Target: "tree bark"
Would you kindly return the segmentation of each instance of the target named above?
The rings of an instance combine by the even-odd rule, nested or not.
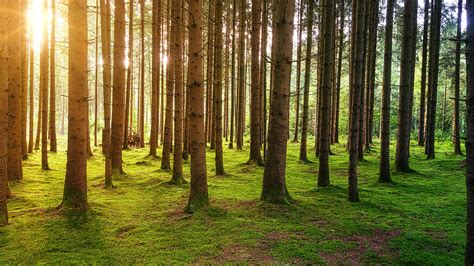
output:
[[[206,159],[206,140],[204,124],[204,103],[203,76],[202,68],[203,66],[202,43],[202,17],[203,13],[202,6],[202,0],[189,0],[189,7],[188,23],[189,33],[189,68],[191,68],[190,75],[188,79],[188,83],[190,96],[190,129],[191,157],[191,190],[188,203],[185,209],[188,213],[193,213],[199,209],[210,204],[209,203],[207,180]]]
[[[126,70],[126,86],[125,107],[125,111],[123,141],[123,149],[125,150],[129,149],[129,145],[128,140],[131,132],[129,132],[133,126],[133,101],[132,97],[133,93],[133,58],[134,36],[134,12],[135,14],[134,5],[135,1],[131,0],[129,3],[129,24],[128,33],[129,37],[128,42],[128,67]]]
[[[88,154],[86,145],[87,139],[87,134],[86,127],[88,127],[87,121],[88,111],[88,75],[87,62],[88,56],[87,5],[86,1],[69,0],[68,7],[69,35],[68,33],[70,50],[69,54],[68,105],[68,148],[66,174],[62,206],[68,208],[73,208],[84,212],[88,208],[87,199],[87,162]]]
[[[125,5],[124,0],[116,0],[115,3],[114,29],[113,72],[112,120],[111,137],[111,147],[110,151],[112,162],[112,171],[117,174],[124,174],[122,163],[122,150],[124,139],[123,140],[124,124],[124,108],[125,76],[124,54],[125,48]]]
[[[246,19],[246,0],[242,0],[239,5],[239,34],[238,57],[238,81],[237,104],[237,112],[236,116],[237,124],[237,138],[236,142],[238,150],[242,150],[243,146],[244,125],[245,107],[246,79],[245,81],[245,49],[245,41]]]
[[[22,15],[20,19],[21,26],[20,30],[21,34],[21,88],[22,89],[21,94],[22,95],[21,102],[21,139],[22,157],[23,161],[28,159],[27,134],[27,114],[28,108],[27,104],[28,84],[28,58],[27,33],[28,35],[27,28],[28,21],[25,15]],[[21,14],[25,14],[28,10],[28,4],[27,0],[21,0],[20,10]]]
[[[296,92],[295,101],[295,124],[293,142],[298,142],[299,127],[300,117],[299,112],[300,114],[300,108],[301,76],[302,54],[302,40],[303,24],[304,4],[305,0],[299,0],[299,11],[298,16],[299,14],[298,28],[297,51],[297,55],[296,78],[296,87],[295,94]]]
[[[43,19],[42,30],[43,36],[41,45],[40,62],[40,88],[42,92],[42,96],[41,100],[42,104],[42,109],[41,118],[42,122],[41,133],[41,164],[43,170],[49,170],[48,157],[48,115],[49,107],[48,109],[49,93],[48,87],[49,79],[49,40],[47,32],[48,32],[48,23],[46,19]],[[47,1],[43,1],[42,12],[47,12],[48,8],[48,4]]]
[[[272,98],[272,103],[270,109],[267,162],[265,166],[261,199],[273,203],[282,203],[286,204],[292,201],[286,186],[286,164],[287,144],[289,128],[289,102],[291,71],[291,66],[293,51],[292,42],[287,40],[293,40],[295,0],[275,0],[273,3],[273,39],[272,52],[275,56],[272,62],[274,66]]]
[[[50,45],[50,102],[49,119],[50,119],[49,123],[49,127],[50,151],[56,153],[57,151],[57,147],[56,124],[56,65],[56,57],[55,53],[56,39],[56,0],[51,0],[51,6],[52,18],[51,22]]]
[[[152,87],[151,110],[151,123],[150,146],[150,150],[149,155],[155,157],[156,157],[157,153],[158,140],[159,120],[159,90],[160,78],[159,76],[160,72],[161,60],[160,51],[161,35],[160,31],[161,25],[161,0],[153,0],[152,28],[153,47],[152,56]]]
[[[422,54],[422,66],[421,70],[420,99],[419,117],[418,134],[418,146],[424,146],[425,142],[425,126],[426,104],[426,96],[427,74],[427,68],[428,46],[429,19],[430,0],[424,0],[424,18],[423,31]]]
[[[455,82],[454,87],[455,91],[454,102],[454,114],[452,134],[454,148],[454,152],[457,156],[462,154],[461,148],[460,131],[460,74],[461,52],[461,46],[462,30],[461,30],[463,2],[462,0],[458,0],[458,11],[457,24],[456,51],[455,62]]]
[[[140,84],[140,101],[139,110],[140,116],[138,121],[140,130],[139,131],[140,140],[139,147],[142,148],[145,146],[145,139],[144,141],[145,135],[145,0],[141,0],[140,5],[140,9],[141,19],[140,17],[141,39],[140,43],[141,45],[141,61],[140,66],[141,70],[140,75],[141,73]]]
[[[34,65],[35,61],[34,56],[35,54],[33,45],[30,42],[29,47],[29,132],[28,149],[28,153],[33,153],[34,145],[34,96],[35,92],[34,83],[34,70],[35,66]],[[30,39],[32,38],[33,34],[31,29],[30,28],[29,35]]]

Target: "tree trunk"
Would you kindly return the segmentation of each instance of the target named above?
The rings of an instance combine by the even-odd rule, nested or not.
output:
[[[21,106],[22,102],[21,73],[21,36],[22,34],[20,30],[21,26],[19,22],[22,15],[20,13],[20,1],[8,1],[8,13],[9,18],[7,22],[8,36],[8,81],[9,98],[8,99],[8,113],[9,117],[8,128],[8,180],[19,180],[23,178],[22,167],[21,127]]]
[[[467,77],[471,77],[467,79],[467,100],[466,104],[467,108],[466,154],[466,163],[467,167],[466,176],[467,198],[467,242],[465,250],[465,265],[474,265],[474,80],[471,78],[474,77],[474,0],[467,0],[466,6],[467,12],[467,19],[466,40],[467,38],[466,47],[467,53],[466,57],[467,65]]]
[[[56,66],[56,57],[55,53],[56,39],[56,33],[55,35],[56,27],[56,0],[51,0],[51,12],[52,12],[50,44],[50,102],[49,119],[50,119],[49,123],[49,127],[50,151],[56,153],[57,151],[57,147],[56,124]]]
[[[295,112],[295,122],[294,135],[293,142],[298,142],[299,126],[300,115],[299,117],[300,109],[300,103],[301,81],[301,76],[302,54],[302,40],[303,24],[304,4],[305,0],[299,0],[299,15],[298,28],[297,51],[297,56],[296,77],[296,81]]]
[[[436,115],[436,111],[438,87],[439,63],[440,39],[441,16],[442,6],[442,0],[434,0],[433,8],[431,18],[430,33],[429,72],[428,76],[429,100],[427,106],[428,110],[427,115],[426,148],[427,158],[430,159],[435,159],[435,137]]]
[[[112,171],[118,174],[124,174],[122,163],[122,150],[124,139],[123,140],[124,124],[124,108],[125,76],[124,56],[125,46],[125,5],[124,0],[116,0],[115,3],[114,29],[113,72],[113,81],[112,118],[111,141],[111,146],[110,153],[112,161]]]
[[[29,47],[29,132],[28,149],[28,153],[33,153],[34,145],[34,93],[35,89],[34,80],[34,69],[35,67],[34,62],[35,64],[34,55],[34,48],[32,44],[30,42]],[[32,29],[31,31],[30,29],[29,35],[30,39],[33,37]]]
[[[342,66],[344,51],[345,44],[344,43],[344,38],[345,16],[345,0],[340,0],[340,17],[339,30],[338,59],[336,79],[335,97],[334,102],[335,103],[333,111],[334,122],[334,126],[332,131],[333,139],[333,143],[339,143],[339,126],[340,114],[339,116],[340,102],[341,81],[342,73]]]
[[[308,161],[307,154],[307,135],[309,115],[309,94],[311,78],[311,60],[312,54],[313,32],[314,8],[314,0],[309,0],[308,8],[307,29],[306,35],[307,37],[305,63],[304,88],[303,105],[302,123],[301,138],[299,159],[304,162]]]
[[[246,83],[245,76],[245,41],[246,19],[246,6],[247,8],[246,0],[242,0],[239,5],[239,34],[238,57],[238,81],[237,104],[237,113],[236,117],[237,123],[237,149],[242,151],[243,143],[244,128],[245,104]]]
[[[94,147],[98,146],[98,101],[99,95],[98,90],[99,68],[99,2],[100,1],[96,0],[96,4],[95,29],[95,68],[94,66],[95,72],[94,95]]]
[[[421,81],[420,96],[419,120],[418,137],[418,146],[424,146],[425,142],[425,131],[426,99],[426,94],[427,72],[428,43],[429,21],[429,16],[430,0],[424,0],[424,17],[423,32],[422,55]]]
[[[230,133],[228,149],[233,149],[234,135],[234,123],[235,125],[234,118],[236,117],[235,106],[236,101],[235,96],[235,89],[236,91],[235,85],[236,81],[235,80],[235,62],[236,40],[236,9],[237,11],[236,4],[236,0],[233,1],[232,10],[232,50],[231,57],[232,55],[231,62],[231,100],[230,123]]]
[[[160,78],[159,76],[160,72],[161,60],[160,51],[161,35],[160,31],[161,25],[161,0],[153,0],[152,29],[153,46],[152,57],[152,87],[151,110],[151,123],[150,146],[150,150],[149,155],[155,157],[156,157],[157,153],[158,140],[159,120],[159,90]]]
[[[215,11],[215,7],[216,1],[212,0],[208,0],[208,17],[207,34],[208,32],[207,41],[207,51],[206,90],[206,137],[208,142],[210,142],[210,148],[211,150],[215,148],[214,137],[214,133],[215,129],[213,123],[214,123],[213,102],[213,92],[214,88],[213,75],[214,65],[213,67],[215,53],[214,55],[215,46],[214,39],[214,31],[215,17],[214,19]]]
[[[379,182],[384,183],[391,183],[390,156],[390,123],[391,101],[391,89],[392,77],[391,73],[392,69],[392,58],[393,52],[392,48],[393,46],[392,42],[393,34],[393,22],[394,0],[388,0],[387,4],[385,30],[384,66],[382,96],[381,119],[381,150],[379,174]]]
[[[455,70],[455,88],[454,105],[454,116],[452,133],[454,148],[454,152],[457,156],[462,154],[461,148],[460,133],[460,74],[461,52],[461,46],[462,30],[461,30],[463,2],[462,0],[458,0],[458,13],[456,45]]]
[[[28,84],[28,63],[27,28],[28,21],[25,15],[22,15],[20,19],[21,26],[20,30],[21,34],[21,87],[22,91],[21,92],[22,97],[21,100],[21,139],[22,157],[23,161],[28,159],[27,134],[27,114],[28,108],[27,104]],[[28,4],[27,0],[22,0],[21,3],[20,10],[21,14],[25,14],[28,10]]]
[[[48,23],[46,19],[43,19],[42,30],[43,36],[41,45],[40,64],[40,88],[42,92],[42,109],[41,118],[42,122],[41,133],[41,164],[43,170],[49,170],[48,159],[48,100],[49,92],[48,88],[49,78],[49,41],[47,36],[48,28]],[[44,12],[47,12],[48,8],[48,4],[45,0],[42,7]]]
[[[286,185],[286,162],[288,133],[290,81],[291,77],[291,60],[293,51],[292,42],[287,40],[293,40],[294,19],[295,5],[295,0],[275,0],[273,3],[273,39],[272,52],[275,56],[273,63],[274,65],[272,100],[270,111],[267,163],[265,165],[261,198],[262,200],[274,203],[290,203],[291,201]]]
[[[261,17],[261,5],[260,0],[252,0],[252,21],[251,44],[251,99],[250,120],[251,124],[250,149],[250,156],[248,164],[252,164],[263,165],[263,161],[260,150],[261,148],[260,140],[261,142],[260,103],[261,88],[260,77],[260,39]]]
[[[134,35],[134,1],[132,0],[129,3],[129,27],[128,32],[129,36],[128,43],[128,68],[125,70],[127,71],[126,82],[125,111],[124,125],[123,148],[125,150],[129,149],[128,139],[130,134],[129,130],[133,127],[133,110],[132,112],[133,102],[132,95],[134,94],[133,89],[133,57]]]
[[[379,13],[379,6],[378,1],[372,1],[371,11],[370,15],[369,36],[368,52],[367,75],[366,105],[365,106],[365,150],[370,152],[370,146],[372,143],[373,121],[374,101],[376,72],[377,48],[378,25],[379,19],[378,17]]]
[[[176,64],[174,80],[175,93],[174,98],[175,102],[174,123],[174,140],[173,163],[173,174],[171,183],[176,184],[184,184],[183,169],[183,160],[182,156],[183,144],[183,110],[184,106],[183,67],[183,46],[184,40],[182,23],[183,25],[182,10],[182,1],[173,1],[172,10],[172,17],[176,26],[174,28],[175,42],[173,43],[175,54],[176,55],[175,60]]]
[[[39,150],[41,138],[41,130],[42,126],[41,121],[42,105],[42,100],[41,102],[42,96],[41,88],[39,88],[38,91],[39,91],[38,96],[38,101],[37,120],[37,126],[36,133],[34,150]]]
[[[414,71],[412,59],[414,59],[413,55],[416,51],[416,47],[413,47],[413,29],[414,25],[413,21],[416,16],[414,9],[417,5],[417,0],[405,0],[404,9],[404,22],[402,32],[402,46],[400,76],[399,110],[398,111],[398,136],[396,150],[395,169],[400,172],[408,172],[411,170],[409,164],[409,155],[410,139],[409,135],[410,127],[410,99],[411,81],[414,77],[413,73]]]
[[[188,203],[185,209],[187,212],[192,213],[201,208],[209,205],[206,163],[206,139],[204,125],[204,101],[203,78],[202,69],[203,65],[202,44],[202,12],[202,0],[189,0],[189,8],[188,23],[189,33],[189,63],[188,65],[191,70],[188,82],[190,97],[190,124],[191,162],[191,190]]]
[[[140,140],[139,147],[142,148],[145,146],[145,139],[144,141],[145,135],[145,0],[141,0],[140,5],[140,12],[141,16],[140,20],[141,24],[141,42],[140,40],[141,48],[141,61],[140,68],[141,66],[140,91],[140,97],[139,114],[140,112],[139,125],[140,130],[139,132],[140,136]]]

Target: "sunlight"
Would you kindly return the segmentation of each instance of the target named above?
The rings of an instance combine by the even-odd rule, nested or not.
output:
[[[32,0],[29,7],[27,14],[27,18],[30,31],[31,31],[30,36],[32,38],[30,41],[34,48],[35,52],[39,52],[43,38],[42,33],[43,35],[42,25],[45,18],[50,22],[52,19],[52,12],[49,6],[46,13],[44,12],[42,7],[43,1],[41,0]],[[60,19],[56,22],[63,25],[64,21]],[[49,29],[47,33],[49,35]],[[51,23],[48,23],[49,26]]]

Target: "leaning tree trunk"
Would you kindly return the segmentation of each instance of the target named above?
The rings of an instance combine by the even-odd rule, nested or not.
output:
[[[216,1],[215,14],[215,28],[214,32],[215,34],[214,39],[215,43],[214,74],[214,93],[213,97],[214,103],[214,108],[213,112],[215,117],[214,123],[215,133],[215,163],[216,175],[220,176],[225,174],[224,168],[223,149],[222,138],[223,140],[222,123],[222,104],[223,100],[222,97],[223,59],[223,5],[222,1]]]
[[[48,30],[48,23],[46,19],[44,19],[42,27],[42,33],[43,38],[41,46],[40,63],[40,88],[42,92],[42,99],[41,97],[42,106],[41,121],[42,119],[41,136],[41,164],[43,170],[49,170],[48,157],[48,108],[48,100],[49,92],[48,88],[49,78],[49,51],[47,34]],[[43,12],[47,12],[48,6],[47,1],[43,1]]]
[[[273,81],[272,102],[270,109],[267,162],[265,166],[261,199],[273,203],[290,203],[291,199],[286,186],[286,166],[287,144],[289,128],[289,105],[291,70],[291,66],[293,51],[292,42],[287,40],[293,40],[295,0],[275,0],[273,3],[273,43],[272,48],[274,55]]]
[[[465,252],[465,265],[474,265],[474,80],[471,78],[467,78],[467,122],[466,143],[467,171],[466,176],[467,198],[467,242]],[[466,32],[466,49],[467,53],[466,57],[467,65],[467,77],[474,77],[474,0],[467,0],[466,6],[468,22]]]
[[[251,46],[251,97],[250,120],[251,125],[250,146],[250,157],[248,163],[251,164],[263,165],[263,161],[260,150],[261,148],[260,140],[261,142],[260,103],[261,88],[260,77],[260,38],[261,16],[261,4],[260,0],[252,0],[252,23]]]
[[[88,206],[87,201],[87,161],[88,157],[87,144],[87,138],[88,94],[88,70],[87,65],[88,53],[87,18],[87,5],[86,1],[69,0],[68,7],[69,35],[69,50],[68,109],[68,146],[66,174],[62,206],[68,208],[72,208],[83,211],[87,210]]]
[[[124,108],[125,76],[125,67],[123,63],[125,58],[124,54],[125,48],[125,5],[124,0],[116,0],[115,3],[114,30],[114,47],[113,54],[114,58],[113,63],[113,81],[112,118],[111,141],[111,147],[110,151],[112,162],[112,171],[119,174],[124,174],[122,163],[122,152],[124,125]]]
[[[379,182],[386,183],[391,182],[390,159],[390,123],[391,101],[392,63],[393,47],[392,41],[393,35],[393,22],[394,0],[388,0],[387,3],[386,17],[385,32],[384,65],[382,94],[381,123],[381,151],[379,171]]]
[[[400,76],[400,89],[398,119],[398,136],[396,150],[395,169],[400,172],[406,172],[410,171],[409,160],[409,155],[410,139],[409,134],[410,126],[410,100],[411,80],[414,76],[413,73],[414,69],[412,67],[413,53],[415,53],[416,47],[413,47],[413,27],[415,26],[412,19],[416,16],[414,6],[418,5],[416,0],[405,0],[404,9],[404,21],[402,33],[402,48]]]
[[[454,152],[457,156],[462,154],[461,148],[460,133],[460,73],[461,51],[461,43],[462,31],[461,31],[463,0],[458,0],[458,17],[457,24],[456,51],[455,62],[456,60],[455,67],[455,82],[454,86],[455,91],[454,102],[454,114],[452,134],[454,148]]]
[[[309,94],[311,78],[311,60],[312,54],[313,32],[313,27],[314,13],[313,15],[314,7],[314,0],[309,0],[308,8],[307,29],[306,35],[307,37],[305,63],[304,88],[302,121],[301,138],[299,160],[304,161],[304,162],[308,161],[307,154],[307,137],[309,114]]]

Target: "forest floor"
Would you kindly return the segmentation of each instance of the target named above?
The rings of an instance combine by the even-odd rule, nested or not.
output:
[[[393,173],[394,184],[378,184],[378,147],[368,154],[359,169],[360,204],[346,201],[348,156],[342,144],[331,148],[336,155],[330,157],[331,175],[331,188],[316,188],[318,164],[312,150],[309,155],[311,163],[298,162],[299,144],[289,144],[287,175],[288,190],[297,203],[293,205],[272,205],[259,201],[262,181],[263,167],[247,166],[248,151],[224,150],[226,176],[218,177],[213,176],[214,153],[208,152],[209,194],[213,205],[190,216],[182,211],[187,202],[190,185],[172,186],[167,184],[171,173],[159,170],[160,160],[147,157],[148,149],[124,151],[124,169],[128,174],[114,180],[115,190],[103,190],[103,158],[98,147],[94,150],[95,156],[90,159],[88,171],[90,211],[86,215],[55,210],[61,201],[66,164],[65,151],[49,155],[51,171],[40,171],[40,153],[33,154],[24,165],[24,180],[10,185],[15,197],[9,202],[11,225],[0,229],[0,263],[20,264],[43,263],[212,263],[235,262],[260,263],[336,263],[454,264],[462,264],[465,239],[465,169],[459,164],[464,158],[452,155],[450,144],[438,143],[437,148],[437,160],[425,161],[422,148],[412,147],[411,167],[417,172],[409,174]],[[189,179],[189,164],[185,163],[186,178]]]

